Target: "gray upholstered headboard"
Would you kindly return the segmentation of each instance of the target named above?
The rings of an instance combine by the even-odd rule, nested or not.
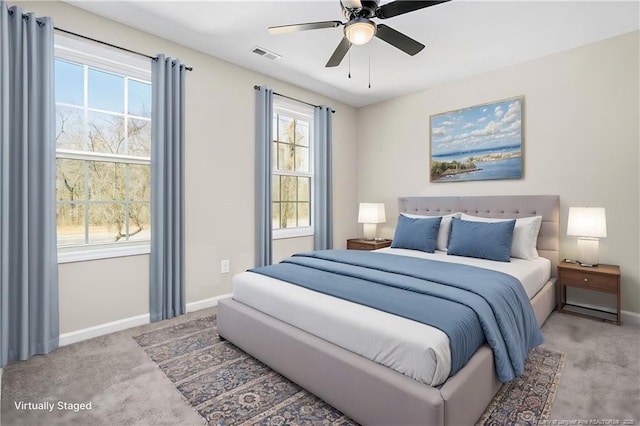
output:
[[[559,195],[523,195],[519,196],[432,196],[402,197],[398,199],[400,212],[425,215],[443,215],[460,211],[469,214],[492,218],[514,218],[534,216],[542,216],[542,223],[538,238],[537,248],[539,255],[551,260],[551,276],[555,276],[559,257]]]

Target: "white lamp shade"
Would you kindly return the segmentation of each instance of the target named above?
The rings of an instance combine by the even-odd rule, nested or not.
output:
[[[359,210],[358,223],[372,223],[370,224],[384,223],[386,220],[384,203],[360,203]]]
[[[364,18],[360,18],[353,21],[345,26],[344,32],[347,39],[353,44],[357,45],[361,45],[365,44],[371,40],[375,34],[377,29],[375,24],[369,20]]]
[[[567,235],[572,236],[599,238],[607,237],[606,221],[605,208],[599,207],[569,207],[569,213],[567,231]]]

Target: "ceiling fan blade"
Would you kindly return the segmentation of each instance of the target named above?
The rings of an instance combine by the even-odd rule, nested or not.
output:
[[[397,48],[412,56],[421,51],[425,46],[413,39],[383,24],[378,24],[375,36]]]
[[[435,5],[449,1],[451,0],[429,1],[397,0],[380,6],[376,11],[376,16],[381,19],[386,19]]]
[[[362,8],[362,4],[360,0],[341,0],[341,4],[345,7],[349,9],[358,9]]]
[[[351,46],[351,44],[347,38],[343,36],[343,38],[328,61],[325,67],[335,67],[339,65]]]
[[[269,27],[268,31],[271,34],[279,34],[309,30],[328,28],[333,28],[342,25],[342,21],[323,21],[321,22],[317,22],[296,24],[280,26]]]

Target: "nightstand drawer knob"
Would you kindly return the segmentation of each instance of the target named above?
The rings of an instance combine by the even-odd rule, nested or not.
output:
[[[584,278],[584,282],[588,282],[588,278]]]

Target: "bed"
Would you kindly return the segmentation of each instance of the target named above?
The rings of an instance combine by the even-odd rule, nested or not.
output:
[[[218,331],[220,335],[318,396],[362,424],[405,424],[456,425],[473,424],[482,413],[501,385],[495,373],[493,351],[486,345],[482,346],[456,374],[450,377],[440,386],[433,387],[321,338],[303,330],[251,306],[233,299],[224,299],[218,305]],[[474,215],[495,218],[518,218],[540,215],[542,219],[537,246],[539,255],[549,263],[549,270],[553,276],[558,259],[558,229],[559,213],[557,196],[490,196],[486,197],[408,197],[399,199],[400,211],[404,213],[437,216],[459,211]],[[542,324],[554,307],[554,284],[556,279],[552,276],[540,289],[531,290],[530,300],[538,323]]]

